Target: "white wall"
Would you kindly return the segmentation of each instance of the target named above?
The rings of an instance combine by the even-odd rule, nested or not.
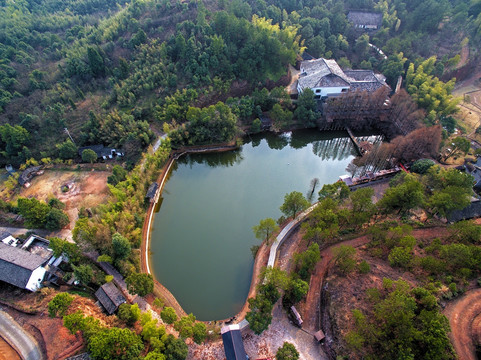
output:
[[[323,97],[333,95],[338,95],[342,93],[343,91],[341,90],[345,90],[344,92],[348,91],[350,87],[349,86],[346,86],[342,87],[332,87],[314,88],[312,89],[315,95]]]
[[[39,287],[40,289],[41,282],[42,282],[46,272],[46,269],[42,267],[39,267],[33,271],[27,284],[25,288],[31,291],[36,291]]]

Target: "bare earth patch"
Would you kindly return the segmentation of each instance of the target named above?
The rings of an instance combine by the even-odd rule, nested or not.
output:
[[[34,197],[40,200],[47,200],[52,197],[56,197],[66,205],[65,210],[69,217],[70,223],[66,228],[51,235],[71,239],[71,230],[73,229],[78,218],[78,212],[80,208],[92,208],[106,201],[109,194],[109,190],[107,184],[107,178],[111,173],[108,171],[70,171],[50,170],[46,169],[43,175],[33,177],[30,188],[22,188],[19,195],[28,198]],[[67,191],[62,191],[62,186],[69,186]]]

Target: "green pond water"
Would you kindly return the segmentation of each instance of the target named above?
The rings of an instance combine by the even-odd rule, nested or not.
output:
[[[241,149],[225,153],[195,154],[184,156],[176,163],[163,191],[160,208],[154,219],[151,243],[151,265],[156,279],[169,289],[187,313],[191,312],[200,320],[217,320],[232,317],[240,310],[246,299],[252,275],[253,260],[250,247],[261,243],[253,234],[252,227],[268,216],[277,219],[282,215],[279,209],[286,193],[296,190],[308,194],[312,178],[317,178],[321,181],[315,195],[323,184],[335,182],[339,176],[346,173],[346,167],[356,154],[345,132],[323,132],[312,130],[279,135],[270,134],[246,138]]]

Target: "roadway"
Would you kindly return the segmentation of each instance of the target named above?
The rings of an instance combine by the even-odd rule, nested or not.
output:
[[[33,337],[28,333],[9,315],[0,309],[0,334],[5,340],[8,343],[15,349],[23,360],[44,360],[44,357],[40,350],[37,343]]]

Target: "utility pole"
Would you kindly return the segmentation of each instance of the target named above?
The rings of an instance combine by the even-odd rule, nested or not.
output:
[[[64,131],[69,137],[74,144],[75,144],[75,142],[70,134],[68,129],[67,129],[65,126]]]

